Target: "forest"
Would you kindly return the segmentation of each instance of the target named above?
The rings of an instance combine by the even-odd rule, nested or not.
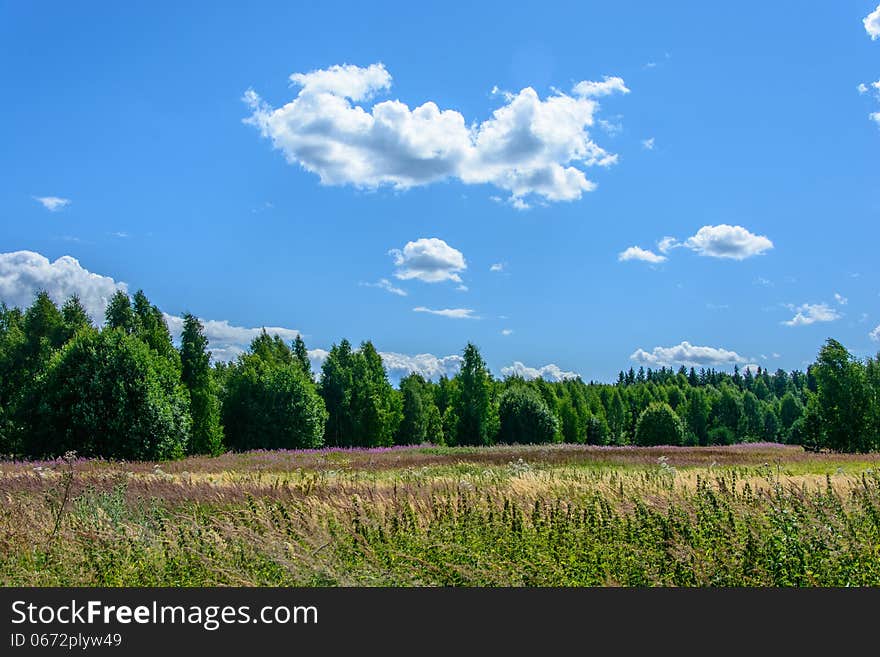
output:
[[[459,373],[433,382],[413,373],[392,386],[379,353],[369,340],[355,348],[347,339],[333,345],[319,372],[314,372],[301,336],[290,344],[264,331],[234,362],[213,362],[200,320],[187,313],[179,345],[175,345],[162,313],[140,290],[131,297],[120,290],[109,301],[103,326],[96,327],[75,295],[59,307],[42,291],[26,310],[0,304],[0,455],[4,458],[52,458],[74,451],[81,456],[133,461],[178,459],[191,455],[216,455],[230,451],[407,445],[484,446],[498,444],[578,443],[592,445],[657,445],[712,446],[764,442],[800,445],[809,451],[868,452],[880,450],[880,356],[859,360],[835,339],[827,339],[806,372],[761,369],[729,372],[681,367],[621,371],[615,384],[570,379],[558,382],[493,377],[475,344],[466,345]]]

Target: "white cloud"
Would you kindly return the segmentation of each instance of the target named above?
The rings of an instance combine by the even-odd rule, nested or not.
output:
[[[360,282],[359,285],[366,287],[372,287],[382,289],[392,294],[400,296],[408,296],[407,292],[401,288],[394,286],[387,278],[381,278],[377,283]]]
[[[863,83],[859,83],[858,87],[857,85],[857,90],[860,95],[866,94],[868,91],[868,86]]]
[[[700,255],[740,260],[761,254],[768,250],[773,248],[773,243],[765,236],[756,235],[741,226],[733,226],[725,224],[711,226],[704,226],[693,236],[688,238],[683,244]]]
[[[506,266],[502,263],[494,263],[489,267],[490,272],[500,272],[504,271],[505,267]]]
[[[651,251],[636,246],[632,246],[618,254],[618,261],[622,262],[634,260],[642,261],[654,264],[658,264],[667,260],[666,256],[656,254]]]
[[[618,121],[610,121],[603,119],[598,119],[597,123],[609,136],[614,136],[621,133],[623,129],[622,123]]]
[[[39,253],[28,251],[19,251],[0,254],[0,300],[11,306],[27,307],[31,304],[36,293],[44,289],[56,303],[61,304],[72,294],[78,294],[85,309],[96,323],[103,323],[106,306],[111,296],[118,290],[127,291],[127,285],[108,277],[95,274],[82,267],[78,260],[70,256],[62,256],[53,262]]]
[[[753,375],[757,374],[758,369],[762,366],[754,363],[750,363],[745,365],[741,369],[741,371],[744,375],[746,371],[750,371]]]
[[[455,288],[457,292],[458,291],[462,292],[466,292],[469,290],[468,286],[463,284],[460,284]]]
[[[588,81],[582,81],[573,86],[573,93],[578,96],[585,98],[593,98],[607,96],[617,92],[626,94],[631,91],[626,87],[623,79],[616,76],[604,76],[602,82]]]
[[[877,40],[880,36],[880,4],[877,8],[863,19],[863,23],[866,31],[868,33],[872,40]]]
[[[567,379],[572,379],[580,377],[576,372],[564,371],[555,364],[550,364],[537,368],[528,367],[519,361],[515,361],[512,365],[500,368],[502,375],[506,377],[511,376],[517,376],[529,380],[538,378],[542,378],[548,381],[561,381]]]
[[[620,77],[607,77],[601,82],[578,82],[571,95],[560,92],[543,99],[529,86],[514,94],[499,94],[506,101],[484,122],[469,124],[457,110],[441,109],[431,100],[413,109],[399,100],[383,100],[370,108],[356,104],[390,88],[391,76],[380,62],[364,68],[347,64],[289,77],[300,88],[295,98],[277,109],[270,106],[251,89],[243,96],[253,113],[244,121],[258,128],[288,160],[319,176],[322,184],[375,188],[386,186],[403,189],[454,178],[465,184],[491,184],[508,192],[513,206],[521,209],[528,205],[524,198],[533,194],[549,201],[571,201],[596,188],[585,176],[584,167],[613,165],[617,158],[594,143],[588,131],[600,106],[594,98],[628,91]]]
[[[444,240],[436,238],[421,238],[415,241],[408,242],[403,249],[393,249],[388,252],[394,259],[394,263],[398,268],[394,276],[403,280],[416,279],[430,283],[442,282],[448,280],[461,283],[462,281],[458,273],[468,268],[464,257],[461,252],[447,244]]]
[[[682,246],[677,240],[676,238],[669,236],[665,236],[657,243],[657,247],[660,252],[666,254],[672,249]]]
[[[840,305],[845,305],[848,303],[848,299],[840,294],[835,292],[834,297],[836,302]]]
[[[445,309],[432,309],[422,306],[413,308],[413,312],[428,313],[454,319],[479,319],[479,317],[473,314],[474,310],[465,308]]]
[[[697,367],[712,366],[735,363],[742,363],[747,360],[734,351],[725,349],[706,346],[695,346],[684,340],[678,345],[667,347],[655,347],[651,352],[647,352],[642,349],[637,349],[629,358],[644,365],[653,366],[669,366],[675,364]]]
[[[409,355],[392,352],[380,352],[383,362],[389,375],[392,380],[401,378],[413,372],[419,374],[427,379],[435,379],[444,375],[448,377],[454,376],[460,368],[463,358],[459,355],[449,355],[441,358],[431,354],[423,354]]]
[[[508,336],[514,333],[515,332],[511,329],[503,329],[502,328],[501,333],[504,336]]]
[[[785,326],[796,326],[809,325],[820,322],[827,322],[834,321],[842,317],[836,310],[825,303],[812,304],[806,303],[797,307],[791,306],[787,306],[796,312],[795,316],[790,320],[782,322]]]
[[[655,150],[655,139],[656,138],[652,137],[641,141],[642,147],[646,150]]]
[[[871,332],[870,330],[869,336],[873,341],[877,341],[880,342],[880,325],[876,326]]]
[[[44,197],[32,197],[41,204],[48,210],[52,212],[55,212],[63,209],[71,203],[70,199],[51,196]]]
[[[876,112],[869,114],[869,119],[872,120],[880,125],[880,112]]]

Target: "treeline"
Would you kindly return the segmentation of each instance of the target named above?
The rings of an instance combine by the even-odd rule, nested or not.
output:
[[[373,447],[407,444],[477,445],[563,442],[602,445],[719,445],[753,441],[797,443],[807,448],[866,452],[880,449],[880,357],[858,361],[837,341],[828,339],[807,372],[686,370],[663,368],[621,372],[615,384],[586,383],[579,379],[556,382],[492,377],[475,345],[466,345],[459,374],[432,382],[412,373],[393,388],[378,352],[369,340],[354,348],[346,339],[332,347],[319,372],[313,372],[302,337],[290,344],[264,331],[235,362],[212,364],[208,342],[198,318],[185,314],[180,346],[175,346],[161,311],[139,290],[132,298],[120,291],[109,302],[103,328],[96,328],[77,297],[71,296],[60,308],[43,292],[26,311],[0,304],[0,455],[19,457],[53,457],[75,449],[80,455],[132,460],[174,459],[189,454],[217,454],[227,450],[318,448],[322,446]]]

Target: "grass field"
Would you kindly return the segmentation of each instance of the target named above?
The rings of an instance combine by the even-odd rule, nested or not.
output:
[[[476,448],[409,447],[380,449],[255,452],[161,463],[116,463],[88,460],[0,463],[0,581],[3,585],[134,586],[268,585],[521,586],[811,586],[880,585],[880,455],[811,454],[790,446],[753,444],[719,448],[620,448],[565,445]]]

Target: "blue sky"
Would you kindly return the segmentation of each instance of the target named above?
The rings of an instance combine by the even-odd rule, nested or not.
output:
[[[574,371],[586,379],[611,380],[621,367],[690,364],[804,368],[826,337],[835,336],[861,357],[877,351],[880,320],[877,244],[880,209],[880,114],[880,22],[874,0],[829,3],[435,3],[223,3],[0,3],[0,222],[0,297],[21,305],[40,286],[55,294],[77,290],[97,309],[114,287],[140,288],[173,319],[188,310],[209,321],[217,355],[232,355],[257,326],[302,331],[310,348],[327,349],[340,339],[371,340],[399,366],[434,373],[456,364],[442,359],[475,341],[495,374],[518,362],[552,377]]]

